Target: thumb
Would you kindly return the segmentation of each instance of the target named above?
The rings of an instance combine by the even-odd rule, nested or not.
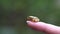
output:
[[[38,31],[41,31],[47,34],[60,34],[60,27],[50,24],[49,24],[42,22],[35,22],[27,21],[27,25],[31,28]]]

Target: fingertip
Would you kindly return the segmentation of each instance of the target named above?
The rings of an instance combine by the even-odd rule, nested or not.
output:
[[[39,31],[43,31],[45,27],[44,26],[42,23],[43,22],[36,22],[26,21],[28,26],[29,27],[35,30]]]
[[[39,22],[37,22],[27,21],[25,22],[29,25],[33,25],[37,23]]]
[[[26,21],[27,24],[31,23],[31,21]]]
[[[28,23],[31,21],[26,21]]]

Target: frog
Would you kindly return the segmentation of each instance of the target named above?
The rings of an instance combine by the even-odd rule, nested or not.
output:
[[[28,16],[27,19],[27,21],[38,22],[41,20],[37,17],[35,16]]]

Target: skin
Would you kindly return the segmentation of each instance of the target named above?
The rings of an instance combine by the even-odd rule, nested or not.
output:
[[[37,31],[40,31],[46,34],[60,34],[60,27],[59,26],[51,25],[53,24],[48,24],[44,22],[38,22],[26,21],[28,26],[29,27]]]

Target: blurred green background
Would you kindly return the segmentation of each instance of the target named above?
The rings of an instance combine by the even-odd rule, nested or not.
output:
[[[41,20],[42,21],[48,23],[49,23],[60,26],[60,0],[0,0],[0,34],[45,34],[41,32],[38,32],[27,27],[26,21],[26,17],[31,15],[39,17]]]

